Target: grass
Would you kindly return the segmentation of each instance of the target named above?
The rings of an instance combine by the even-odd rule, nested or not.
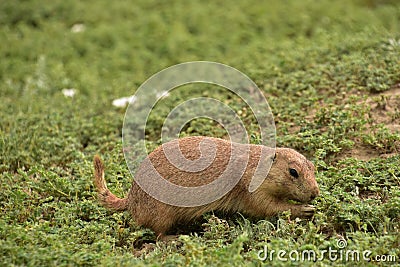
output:
[[[397,255],[397,265],[400,259],[400,127],[400,5],[395,0],[309,1],[270,1],[261,4],[255,1],[237,1],[226,3],[210,1],[193,2],[121,1],[112,4],[107,1],[1,1],[0,6],[0,115],[0,200],[2,213],[0,217],[0,266],[83,266],[92,265],[143,266],[152,265],[183,266],[270,265],[257,259],[257,252],[265,246],[270,250],[322,250],[336,247],[337,239],[346,238],[348,250],[370,250],[373,255]],[[322,194],[314,202],[318,210],[312,220],[290,220],[287,213],[266,220],[252,221],[240,215],[228,217],[206,213],[200,230],[179,235],[179,241],[150,245],[156,238],[150,230],[138,227],[127,213],[110,213],[97,203],[92,182],[92,157],[97,153],[104,157],[110,189],[119,196],[125,195],[132,182],[122,153],[121,132],[125,109],[112,106],[112,99],[130,95],[151,75],[171,65],[192,60],[212,60],[233,66],[252,78],[267,97],[275,118],[278,145],[295,148],[311,159],[317,167],[317,178]],[[149,139],[157,145],[162,120],[172,106],[193,95],[179,91],[153,112],[148,130]],[[185,127],[182,135],[224,136],[225,132],[206,120],[194,120]],[[239,111],[244,105],[222,91],[209,89],[193,93],[221,99]],[[377,263],[326,260],[316,262],[304,261],[301,265],[372,265]],[[240,112],[251,135],[258,136],[250,113]],[[60,92],[65,88],[74,88],[78,91],[73,98],[67,98]],[[275,258],[273,264],[279,266],[296,265],[300,262],[283,262]]]

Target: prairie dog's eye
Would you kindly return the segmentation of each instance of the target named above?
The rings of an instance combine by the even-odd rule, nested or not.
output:
[[[300,177],[299,176],[298,172],[294,169],[292,168],[290,168],[289,171],[290,175],[296,178]]]

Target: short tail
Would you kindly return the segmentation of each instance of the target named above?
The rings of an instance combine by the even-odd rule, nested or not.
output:
[[[99,201],[106,207],[113,210],[118,211],[122,211],[127,209],[127,199],[125,198],[122,199],[117,197],[112,193],[110,191],[107,187],[105,180],[104,164],[97,154],[94,158],[94,184],[97,190],[98,194]]]

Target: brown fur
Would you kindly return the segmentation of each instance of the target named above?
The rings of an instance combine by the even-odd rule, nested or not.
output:
[[[315,169],[312,163],[299,153],[289,148],[276,148],[276,156],[267,177],[258,189],[253,192],[249,192],[248,188],[260,158],[261,152],[264,147],[259,145],[250,145],[250,157],[245,171],[240,180],[232,190],[221,198],[209,204],[196,207],[179,207],[166,204],[155,199],[142,190],[134,180],[127,196],[121,199],[112,194],[107,188],[104,178],[104,165],[98,156],[94,157],[95,183],[101,203],[108,208],[119,211],[128,210],[139,225],[150,228],[160,235],[165,234],[176,222],[186,222],[199,217],[206,212],[218,210],[233,212],[241,212],[250,216],[260,218],[272,216],[282,211],[290,210],[293,217],[306,217],[313,214],[314,209],[311,205],[297,204],[289,204],[287,200],[295,200],[302,203],[307,203],[319,195],[319,189],[314,175]],[[231,151],[231,143],[226,140],[208,137],[195,136],[183,138],[169,142],[159,147],[147,156],[163,178],[175,184],[190,187],[207,184],[218,178],[225,169],[227,165]],[[177,144],[185,157],[190,160],[194,160],[200,157],[199,143],[206,139],[214,141],[217,145],[215,158],[211,165],[202,171],[194,172],[183,171],[170,164],[164,153],[164,149]],[[139,166],[135,179],[145,178],[143,172]],[[299,175],[298,179],[289,174],[290,168],[296,169]],[[249,146],[236,144],[241,149]]]

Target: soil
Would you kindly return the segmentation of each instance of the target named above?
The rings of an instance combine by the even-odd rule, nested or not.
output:
[[[374,124],[383,124],[393,133],[400,132],[400,82],[391,89],[381,93],[377,94],[371,94],[363,104],[370,105],[371,109],[370,114],[372,120]],[[361,146],[356,146],[351,150],[349,152],[350,156],[362,160],[368,160],[372,158],[379,157],[385,158],[393,156],[399,153],[400,144],[400,140],[397,140],[396,151],[390,151],[390,153],[383,153],[371,147],[360,145]]]

